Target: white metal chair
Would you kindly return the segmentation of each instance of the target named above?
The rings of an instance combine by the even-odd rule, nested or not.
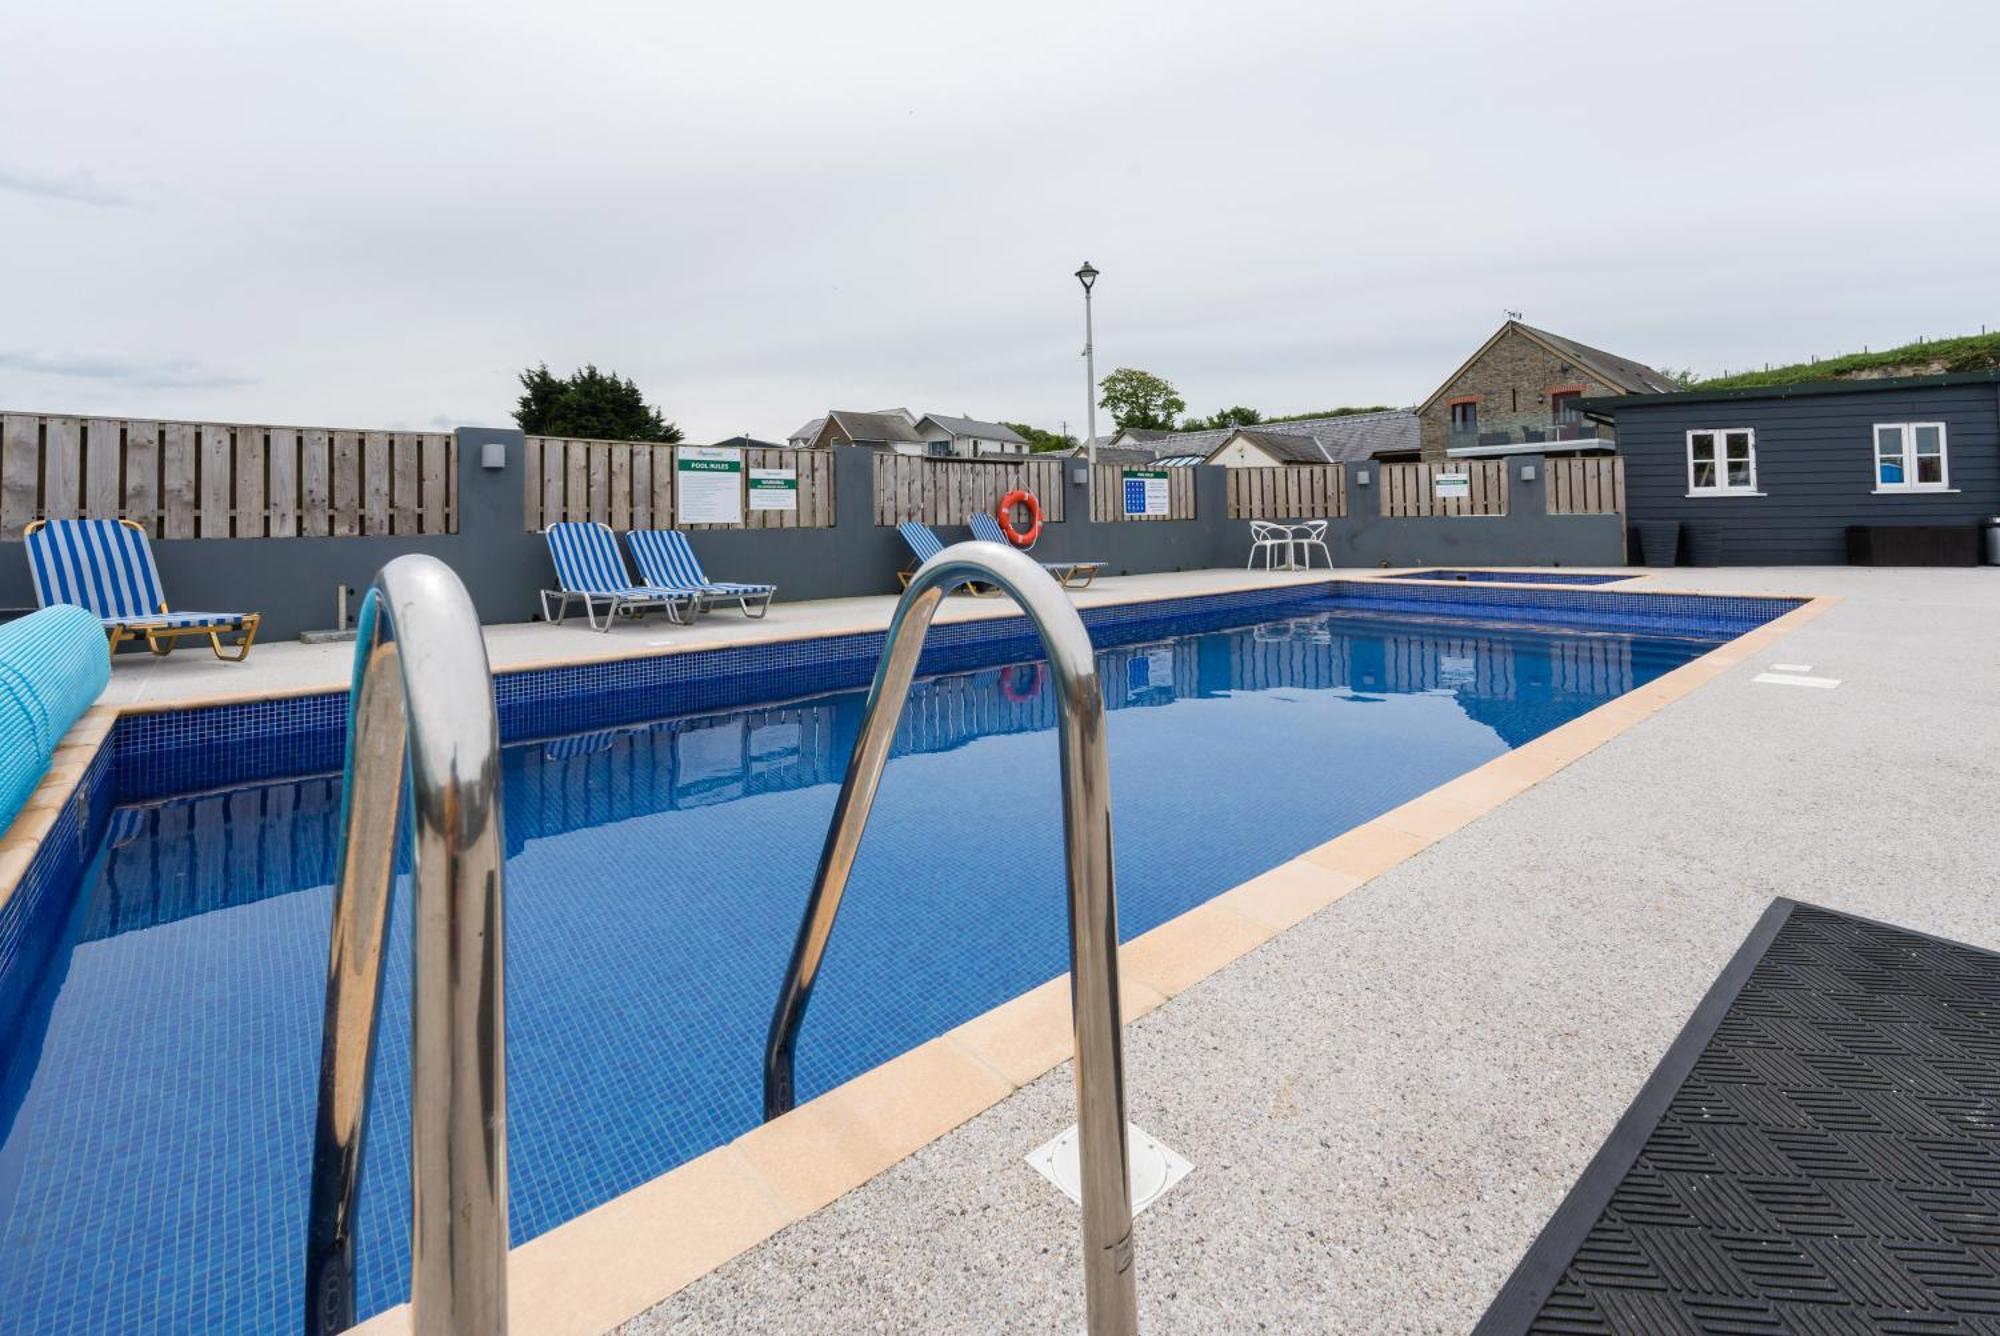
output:
[[[1252,520],[1251,525],[1252,546],[1245,570],[1254,568],[1260,553],[1264,556],[1266,570],[1282,568],[1276,562],[1276,554],[1281,547],[1285,550],[1285,564],[1282,569],[1290,569],[1292,561],[1291,552],[1292,532],[1289,526],[1267,521]]]
[[[1311,550],[1317,547],[1330,570],[1334,566],[1324,537],[1329,523],[1324,519],[1303,522],[1290,527],[1293,535],[1293,557],[1295,568],[1311,569]],[[1298,560],[1299,554],[1303,554],[1303,562]]]

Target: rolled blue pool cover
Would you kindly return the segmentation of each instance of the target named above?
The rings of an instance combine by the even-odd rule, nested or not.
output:
[[[109,662],[104,631],[98,617],[79,607],[58,604],[0,626],[0,831],[10,824],[46,772],[54,749],[77,719],[94,703],[109,681]]]

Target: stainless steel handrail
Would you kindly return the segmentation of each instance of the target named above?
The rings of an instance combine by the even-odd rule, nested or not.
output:
[[[399,815],[409,802],[414,869],[411,1082],[412,1225],[411,1327],[418,1336],[505,1332],[508,1227],[503,982],[504,929],[499,737],[489,665],[476,611],[455,574],[436,558],[410,554],[384,565],[366,596],[358,620],[327,984],[306,1255],[305,1331],[324,1336],[354,1324],[354,1231]]]
[[[930,622],[947,591],[969,581],[998,585],[1015,599],[1040,635],[1057,688],[1071,942],[1072,1009],[1080,1148],[1084,1276],[1089,1331],[1099,1336],[1137,1332],[1118,981],[1116,904],[1104,708],[1091,641],[1075,608],[1056,582],[1026,554],[995,543],[969,542],[947,547],[922,564],[907,586],[893,617],[769,1033],[765,1064],[765,1117],[773,1119],[794,1107],[794,1045],[866,825]]]

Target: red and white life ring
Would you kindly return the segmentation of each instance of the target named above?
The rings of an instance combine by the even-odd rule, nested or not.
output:
[[[1044,663],[1038,660],[1033,662],[1009,665],[1001,670],[1000,687],[1003,697],[1011,703],[1024,703],[1040,695],[1044,682]],[[1026,686],[1022,685],[1020,680],[1024,672],[1027,678]]]
[[[1018,489],[1007,494],[1001,501],[996,514],[996,518],[1008,540],[1018,548],[1030,548],[1039,536],[1043,521],[1043,513],[1036,495],[1029,491]],[[1018,505],[1025,505],[1032,520],[1025,532],[1015,530],[1013,519],[1014,508]]]

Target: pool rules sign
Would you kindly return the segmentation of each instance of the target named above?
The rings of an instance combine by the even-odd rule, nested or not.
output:
[[[1123,472],[1124,514],[1131,516],[1164,516],[1169,514],[1169,488],[1170,474],[1165,470],[1148,470],[1128,469]]]
[[[693,523],[739,525],[743,523],[743,501],[744,463],[741,449],[704,446],[679,446],[676,451],[676,505],[678,521],[685,524]]]

